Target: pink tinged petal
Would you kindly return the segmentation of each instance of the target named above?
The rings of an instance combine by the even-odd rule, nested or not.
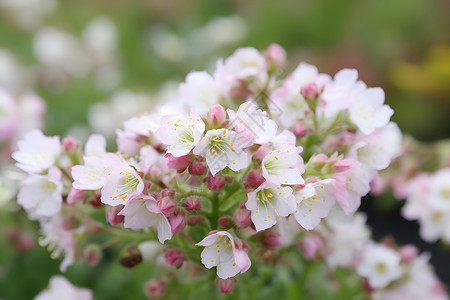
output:
[[[153,226],[159,221],[155,218],[154,214],[146,209],[146,200],[142,199],[135,198],[135,199],[130,200],[128,204],[123,208],[119,215],[123,215],[125,217],[124,222],[124,227],[127,228],[138,229],[147,228]]]
[[[238,249],[234,250],[234,256],[235,262],[240,269],[240,273],[244,273],[250,268],[251,264],[251,262],[248,253],[243,250],[236,250]]]

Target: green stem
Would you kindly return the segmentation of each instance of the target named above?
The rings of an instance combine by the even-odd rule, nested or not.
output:
[[[210,220],[211,225],[211,229],[216,229],[218,226],[219,211],[220,203],[217,191],[216,193],[214,193],[211,199],[212,201],[212,208]]]

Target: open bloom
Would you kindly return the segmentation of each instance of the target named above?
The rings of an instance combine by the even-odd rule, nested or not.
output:
[[[199,114],[204,115],[209,111],[210,107],[217,103],[219,99],[220,93],[219,86],[211,75],[204,71],[200,72],[193,72],[189,73],[186,77],[186,82],[179,84],[179,89],[180,95],[187,107],[195,107]]]
[[[194,154],[205,156],[207,164],[212,174],[213,175],[227,167],[234,171],[237,171],[247,167],[249,163],[249,156],[243,149],[251,145],[251,141],[234,131],[226,129],[214,129],[207,132],[201,141],[194,150]]]
[[[99,157],[103,156],[106,152],[106,143],[107,145],[106,139],[103,135],[99,134],[91,134],[88,139],[85,145],[85,155],[88,156],[95,156]]]
[[[139,229],[153,227],[157,230],[158,238],[161,243],[172,238],[172,230],[167,218],[160,210],[156,201],[152,196],[146,195],[139,195],[131,198],[119,214],[124,216],[124,227],[126,228]]]
[[[161,118],[161,126],[156,132],[156,137],[163,143],[167,145],[167,153],[171,153],[174,157],[178,157],[186,155],[198,144],[205,129],[205,125],[202,119],[192,110],[188,119],[186,116],[179,114],[168,115]]]
[[[403,272],[400,262],[401,260],[399,253],[398,253],[392,249],[380,244],[368,244],[365,248],[362,260],[358,265],[356,269],[358,274],[368,279],[370,285],[374,288],[383,288],[390,284],[394,280],[399,279]]]
[[[101,191],[101,202],[112,206],[125,205],[132,195],[140,194],[144,188],[144,184],[136,169],[124,163],[111,166],[105,169],[104,174],[105,182],[104,180],[104,185]]]
[[[260,231],[271,227],[277,223],[277,218],[281,216],[287,216],[295,211],[296,205],[295,197],[293,195],[293,190],[289,187],[285,187],[277,186],[265,183],[252,192],[248,193],[248,199],[246,203],[246,208],[251,211],[251,217],[252,221],[255,226],[257,231]]]
[[[40,292],[33,300],[52,300],[56,299],[77,300],[94,300],[93,296],[92,291],[86,288],[78,288],[71,284],[65,277],[57,275],[51,278],[49,284],[49,288],[45,290]]]
[[[243,135],[253,138],[253,142],[259,144],[265,143],[270,141],[276,134],[278,126],[275,122],[267,117],[267,113],[259,109],[254,101],[248,101],[242,104],[241,104],[237,112],[230,109],[226,109],[232,124],[237,131],[238,132]]]
[[[48,169],[53,165],[54,165],[60,154],[61,148],[59,137],[45,137],[40,129],[35,129],[25,135],[24,139],[18,142],[18,146],[19,150],[13,153],[12,156],[17,162],[17,167],[29,173],[41,173]]]
[[[303,160],[299,154],[303,149],[290,144],[284,144],[278,148],[268,153],[262,161],[262,174],[267,181],[276,185],[287,184],[287,185],[300,184],[305,183],[301,175],[304,171]]]
[[[378,128],[380,128],[388,124],[391,116],[393,115],[393,110],[388,105],[384,105],[384,97],[385,99],[384,91],[380,88],[367,88],[356,95],[354,100],[349,108],[350,120],[365,134],[369,134]]]
[[[247,253],[242,246],[242,242],[235,240],[231,234],[226,231],[219,231],[211,234],[195,245],[205,247],[201,254],[202,263],[209,269],[215,266],[217,267],[217,274],[219,278],[226,279],[232,277],[239,273],[244,273],[250,268],[251,262]]]
[[[311,230],[315,228],[320,223],[321,219],[327,217],[335,203],[333,179],[327,179],[312,183],[306,184],[304,188],[300,190],[296,193],[297,202],[294,214],[296,220],[304,229]]]
[[[22,186],[18,195],[18,202],[29,214],[31,218],[37,218],[48,217],[54,215],[60,211],[62,203],[62,194],[63,186],[61,180],[61,172],[57,167],[52,167],[49,171],[49,175],[40,175],[32,174],[25,179],[22,183]]]

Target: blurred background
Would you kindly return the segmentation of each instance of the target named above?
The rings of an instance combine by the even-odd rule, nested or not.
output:
[[[213,69],[217,58],[231,55],[237,47],[250,46],[263,49],[275,41],[286,49],[290,63],[286,73],[294,69],[301,60],[317,65],[320,71],[334,75],[341,68],[356,68],[368,86],[380,86],[386,91],[386,101],[395,111],[393,118],[404,132],[422,141],[429,142],[450,137],[450,4],[447,0],[398,0],[394,1],[318,0],[249,1],[209,0],[178,1],[172,0],[145,1],[133,0],[0,0],[0,88],[17,94],[36,93],[45,100],[47,107],[44,129],[47,135],[72,135],[83,140],[91,132],[101,133],[114,140],[114,128],[120,128],[123,121],[141,112],[151,110],[155,102],[176,96],[178,82],[182,81],[187,73],[194,70]],[[46,286],[51,275],[59,272],[59,262],[50,259],[47,250],[37,245],[37,225],[31,223],[14,208],[0,206],[0,299],[30,299]],[[362,209],[369,214],[368,221],[377,239],[391,233],[399,244],[414,243],[423,251],[431,251],[438,276],[449,286],[450,282],[450,252],[445,245],[432,245],[419,241],[417,224],[401,219],[399,212],[400,203],[388,195],[380,199],[365,199]],[[82,264],[71,267],[68,272],[69,279],[76,284],[90,287],[105,299],[142,299],[142,280],[148,279],[153,271],[142,268],[126,270],[105,258],[101,264],[93,268]],[[5,187],[0,185],[2,194],[6,193]],[[4,157],[1,164],[8,163]]]

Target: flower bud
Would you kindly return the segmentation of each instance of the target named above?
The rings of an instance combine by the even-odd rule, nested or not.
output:
[[[162,279],[156,278],[147,282],[145,286],[145,293],[147,297],[151,299],[156,298],[161,296],[165,293],[166,289],[166,283]]]
[[[139,249],[136,245],[128,245],[123,252],[119,261],[121,265],[127,268],[131,268],[137,265],[142,262],[142,255]]]
[[[168,265],[176,267],[178,270],[182,266],[185,260],[187,260],[186,256],[184,256],[180,250],[174,248],[170,248],[165,251],[165,260]]]
[[[311,101],[316,100],[319,96],[320,92],[318,87],[316,83],[312,82],[310,82],[302,87],[300,94],[306,99],[304,100]]]
[[[294,135],[298,138],[302,138],[303,137],[307,134],[308,130],[308,127],[302,124],[294,124],[292,127],[292,131]]]
[[[162,198],[163,197],[171,197],[171,198],[175,196],[176,192],[175,190],[171,189],[164,189],[160,192]]]
[[[409,262],[416,258],[418,254],[418,252],[417,248],[413,245],[405,245],[399,249],[399,253],[400,255],[402,260],[406,262]]]
[[[159,202],[158,205],[162,213],[166,216],[172,215],[178,208],[176,204],[170,197],[166,196],[164,197],[162,197]]]
[[[203,163],[199,162],[192,162],[194,163],[190,164],[188,170],[189,174],[194,175],[200,176],[204,174],[206,170],[206,166]]]
[[[80,146],[80,144],[77,140],[70,136],[67,137],[62,140],[62,146],[65,152],[69,154],[73,153],[79,150]]]
[[[323,242],[321,238],[317,235],[315,234],[311,234],[302,239],[302,240],[299,245],[301,250],[303,254],[307,259],[311,259],[315,258],[317,251],[323,247]]]
[[[218,220],[219,225],[226,228],[231,228],[232,224],[231,223],[231,217],[228,215],[222,215]]]
[[[189,155],[178,157],[174,157],[172,154],[168,153],[163,156],[168,159],[168,164],[167,164],[170,169],[174,169],[176,170],[183,171],[188,167],[192,160],[192,157]]]
[[[234,215],[234,220],[238,228],[243,229],[249,227],[252,223],[251,217],[251,213],[249,210],[245,209],[237,209]]]
[[[80,190],[73,188],[72,188],[67,197],[67,203],[70,205],[75,203],[80,202],[84,200],[86,195],[86,191],[84,190]]]
[[[264,158],[270,151],[270,149],[266,147],[262,146],[254,153],[253,157],[254,157],[260,164]]]
[[[224,108],[219,104],[214,104],[216,105],[212,106],[208,114],[207,113],[207,118],[210,124],[216,126],[220,125],[224,123],[226,119],[226,113]]]
[[[270,250],[274,250],[279,247],[282,243],[282,238],[280,234],[274,231],[266,230],[261,233],[261,242],[264,247]]]
[[[169,223],[170,223],[173,234],[176,234],[183,229],[186,225],[185,219],[183,215],[181,214],[176,214],[178,215],[173,215],[168,218]]]
[[[238,281],[235,277],[230,277],[232,278],[225,279],[217,278],[215,281],[215,283],[218,287],[221,293],[225,294],[226,293],[231,293],[235,285]]]
[[[201,204],[199,198],[193,196],[189,196],[191,197],[188,197],[184,200],[186,208],[186,210],[191,211],[199,211],[201,208]]]
[[[224,178],[218,174],[214,175],[216,176],[209,176],[207,179],[207,185],[209,190],[215,190],[219,191],[223,189],[226,183]]]
[[[101,201],[101,193],[100,191],[96,191],[93,198],[89,200],[89,202],[93,207],[97,208],[103,205]]]
[[[124,216],[122,215],[118,215],[118,213],[122,210],[124,206],[122,205],[117,205],[119,206],[112,207],[108,207],[107,211],[106,212],[106,218],[107,222],[111,224],[113,226],[115,226],[123,222],[124,218]]]
[[[272,43],[268,48],[264,54],[266,60],[270,63],[275,67],[282,67],[286,65],[286,53],[284,49],[278,44],[274,43]]]
[[[250,170],[246,178],[246,180],[244,184],[245,187],[251,189],[255,189],[259,187],[265,180],[263,176],[257,171],[255,170]]]
[[[90,244],[83,248],[83,257],[90,266],[94,266],[98,264],[101,259],[102,255],[102,251],[99,245],[95,244]]]
[[[237,80],[233,85],[228,92],[230,98],[236,101],[245,101],[250,93],[249,89],[246,82],[243,80]]]
[[[204,216],[200,215],[191,215],[187,216],[187,221],[186,221],[188,225],[192,226],[196,226],[201,223],[203,223],[205,219]]]

